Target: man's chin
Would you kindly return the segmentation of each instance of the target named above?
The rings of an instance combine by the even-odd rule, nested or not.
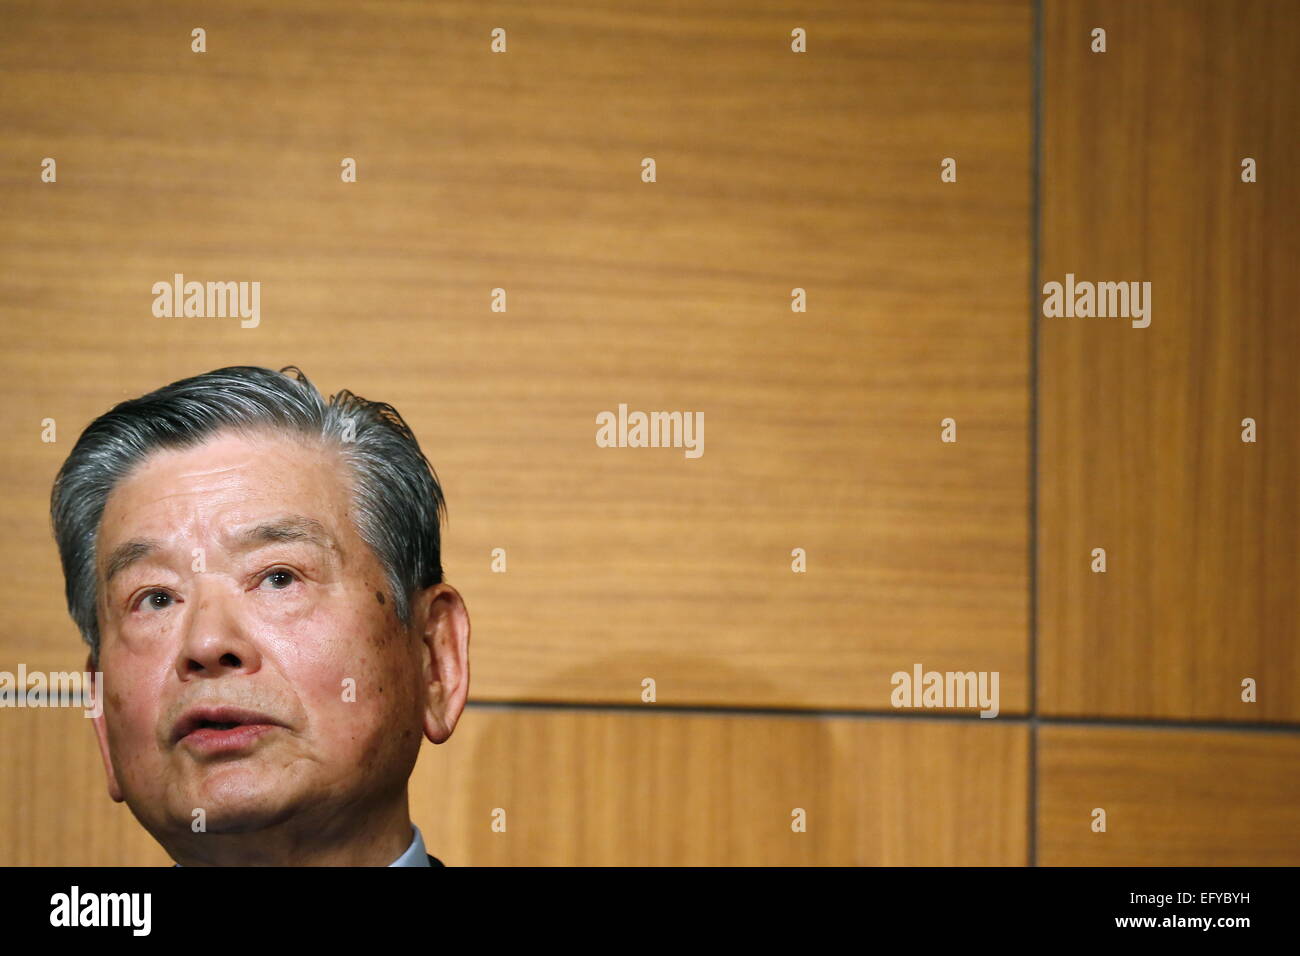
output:
[[[302,807],[294,794],[285,791],[285,781],[282,776],[270,775],[232,768],[209,772],[192,780],[190,786],[183,788],[185,796],[168,795],[168,821],[173,828],[184,827],[195,833],[238,833],[259,830],[276,825],[298,814]]]
[[[280,824],[296,815],[293,807],[282,802],[269,801],[248,801],[241,803],[214,803],[206,810],[206,825],[204,829],[194,828],[196,832],[206,832],[212,834],[234,834],[258,831]]]

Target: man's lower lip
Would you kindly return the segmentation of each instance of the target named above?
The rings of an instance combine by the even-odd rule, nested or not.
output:
[[[224,730],[210,727],[199,728],[181,739],[191,749],[206,754],[237,750],[249,747],[269,731],[277,729],[277,725],[263,724],[248,724]]]

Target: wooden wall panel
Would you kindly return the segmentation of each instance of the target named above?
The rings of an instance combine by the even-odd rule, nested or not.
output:
[[[1116,318],[1042,318],[1039,374],[1039,704],[1049,714],[1254,721],[1300,721],[1300,375],[1300,340],[1293,312],[1300,290],[1297,178],[1293,173],[1300,91],[1293,74],[1300,49],[1300,8],[1293,3],[1090,0],[1045,4],[1041,281],[1150,281],[1152,309],[1147,329]],[[1258,702],[1241,702],[1241,682],[1249,676],[1258,683]],[[1090,31],[1107,29],[1107,52],[1090,53]],[[1089,570],[1093,548],[1107,549],[1107,573]],[[1244,157],[1257,160],[1258,182],[1240,181]],[[1257,421],[1258,442],[1240,440],[1245,417]]]
[[[897,2],[791,11],[784,3],[672,4],[649,14],[610,3],[572,12],[520,3],[123,3],[110,10],[89,0],[59,5],[4,3],[0,47],[2,326],[7,346],[0,360],[0,508],[5,526],[0,601],[13,612],[0,663],[59,670],[80,662],[45,518],[50,481],[80,428],[114,401],[222,364],[298,364],[322,386],[390,401],[410,419],[444,482],[451,509],[445,563],[473,616],[475,698],[635,702],[644,676],[657,678],[661,702],[888,710],[889,674],[911,668],[999,670],[1004,714],[1027,705],[1027,322],[1030,3]],[[262,282],[261,323],[152,317],[152,283],[172,277]],[[618,408],[704,411],[706,451],[596,448],[595,414]],[[508,28],[509,54],[488,53],[489,29]],[[810,53],[788,51],[792,27],[808,29]],[[939,182],[942,157],[959,159],[959,183]],[[943,417],[958,419],[958,444],[938,441]],[[58,159],[58,183],[38,181],[44,156]],[[190,52],[190,29],[207,28],[208,53]],[[43,418],[58,420],[58,444],[38,441]],[[341,158],[357,158],[358,183],[340,182]],[[495,547],[507,549],[509,573],[489,573]],[[809,312],[791,313],[792,288],[807,289]],[[658,160],[658,182],[639,181],[644,156]],[[507,289],[509,312],[489,311],[494,287]],[[790,573],[794,547],[807,549],[808,573]]]
[[[300,365],[322,386],[391,401],[410,419],[442,477],[452,509],[444,562],[474,618],[472,697],[481,701],[634,702],[651,676],[662,704],[887,710],[890,673],[909,668],[999,670],[1004,721],[945,721],[475,706],[445,747],[427,747],[412,783],[413,813],[434,852],[453,864],[1023,864],[1029,856],[1028,705],[1029,325],[1032,4],[895,1],[792,13],[780,3],[667,6],[652,17],[612,3],[575,12],[524,4],[66,4],[0,3],[0,335],[0,537],[1,669],[65,670],[81,662],[45,517],[50,481],[80,428],[115,401],[220,364]],[[1041,319],[1038,376],[1038,703],[1044,714],[1266,722],[1300,720],[1297,385],[1295,181],[1289,177],[1300,17],[1288,3],[1056,2],[1044,2],[1040,278],[1153,282],[1152,327],[1099,319]],[[1039,729],[1038,863],[1296,863],[1296,734],[1047,725]],[[0,745],[24,772],[0,776],[0,863],[167,864],[126,808],[108,801],[90,729],[76,712],[0,712]],[[705,454],[594,447],[595,414],[619,405],[706,412]],[[151,285],[174,275],[262,282],[262,321],[153,318]],[[486,52],[492,26],[509,29],[510,54]],[[809,55],[787,51],[794,25],[809,29]],[[1088,829],[1092,805],[1109,809],[1107,835]],[[939,443],[940,419],[957,418],[960,442]],[[1107,548],[1107,574],[1088,572],[1090,548]],[[943,156],[959,159],[958,183],[938,181]],[[189,52],[194,25],[209,30],[209,53]],[[1106,54],[1087,51],[1093,26],[1109,30]],[[42,157],[58,158],[59,182],[39,182]],[[1240,183],[1241,157],[1257,159],[1259,183]],[[809,810],[809,833],[789,832],[794,806]],[[1238,700],[1244,676],[1259,680],[1258,704]],[[342,157],[358,159],[359,182],[339,182]],[[808,550],[808,574],[790,573],[791,548]],[[639,182],[642,157],[658,160],[658,183]],[[789,311],[793,287],[808,289],[809,312]],[[1259,442],[1238,441],[1245,416],[1258,420]],[[508,574],[488,571],[495,547],[508,550]],[[59,442],[38,440],[43,418],[58,420]],[[489,311],[494,287],[508,290],[509,312]],[[496,806],[508,810],[507,834],[488,828]]]
[[[413,814],[434,854],[467,865],[1024,865],[1027,851],[1027,726],[977,718],[971,721],[897,720],[482,708],[471,711],[451,741],[439,748],[427,748],[412,784]],[[807,811],[807,832],[791,832],[791,812],[796,807]],[[494,834],[489,827],[496,807],[506,810],[507,832]]]
[[[92,725],[79,708],[45,708],[0,710],[0,727],[7,770],[0,774],[0,866],[170,866],[171,859],[137,821],[126,804],[112,802]]]
[[[1184,866],[1300,865],[1300,736],[1287,733],[1133,728],[1045,726],[1039,730],[1037,767],[1039,773],[1038,848],[1041,865]],[[1106,811],[1106,832],[1092,831],[1094,808]]]

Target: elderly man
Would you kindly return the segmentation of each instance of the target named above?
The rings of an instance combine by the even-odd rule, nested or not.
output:
[[[438,866],[409,817],[407,785],[424,736],[439,744],[452,734],[467,699],[469,620],[462,598],[442,577],[439,529],[445,506],[438,480],[409,428],[393,408],[342,391],[327,402],[298,369],[230,367],[189,378],[116,406],[86,428],[56,478],[51,505],[70,613],[90,648],[88,670],[103,672],[104,713],[93,721],[112,799],[126,802],[143,827],[183,866],[288,865]]]

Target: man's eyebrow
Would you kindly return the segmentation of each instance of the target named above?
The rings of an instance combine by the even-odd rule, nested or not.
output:
[[[235,541],[244,547],[287,541],[305,541],[336,552],[339,547],[322,522],[300,515],[291,515],[262,523],[237,535]],[[137,562],[162,550],[163,546],[157,539],[134,539],[117,546],[110,554],[105,565],[105,585],[118,574]]]
[[[260,524],[237,535],[235,541],[240,545],[246,546],[284,541],[306,541],[330,550],[338,550],[337,544],[324,525],[315,519],[299,515],[291,515]]]
[[[105,583],[111,582],[114,576],[138,561],[160,550],[162,546],[156,539],[136,539],[125,542],[114,549],[109,556],[106,565],[106,572]]]

